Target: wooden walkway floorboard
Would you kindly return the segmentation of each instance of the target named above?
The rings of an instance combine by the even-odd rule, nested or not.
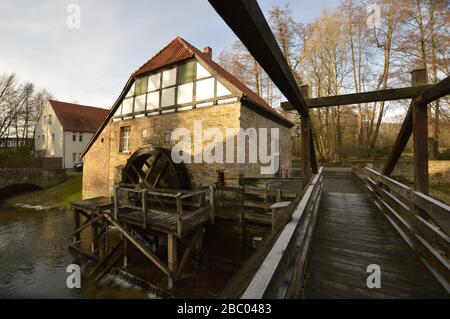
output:
[[[323,192],[316,229],[313,239],[309,263],[306,276],[304,298],[449,298],[446,293],[385,218],[369,200],[365,194],[359,193],[351,193]],[[368,275],[367,266],[371,264],[378,264],[381,269],[381,288],[368,288],[366,282]],[[348,183],[354,182],[349,178]]]

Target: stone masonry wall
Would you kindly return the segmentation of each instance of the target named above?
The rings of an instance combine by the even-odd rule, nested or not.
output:
[[[221,105],[174,113],[162,114],[158,116],[145,117],[122,121],[109,123],[84,157],[83,198],[89,198],[99,196],[110,196],[113,192],[113,184],[121,180],[121,172],[131,154],[138,149],[144,146],[150,146],[171,149],[175,144],[168,139],[172,131],[177,128],[186,128],[193,133],[195,120],[201,120],[203,128],[216,127],[221,130],[224,139],[228,140],[232,137],[226,135],[226,128],[269,127],[280,127],[281,147],[282,156],[280,161],[283,168],[288,168],[289,162],[290,138],[284,138],[289,136],[289,129],[281,126],[250,110],[246,107],[241,107],[240,102],[231,104]],[[261,164],[213,163],[209,164],[204,162],[200,163],[185,163],[193,187],[195,188],[201,185],[208,185],[217,181],[217,170],[223,170],[227,184],[235,184],[240,173],[250,176],[258,176]],[[130,125],[130,153],[119,153],[120,127]],[[203,148],[210,143],[210,140],[203,140]],[[226,143],[223,150],[225,159]]]

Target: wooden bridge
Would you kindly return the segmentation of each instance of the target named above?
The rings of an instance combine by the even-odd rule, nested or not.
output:
[[[306,190],[290,221],[282,230],[254,276],[243,292],[236,291],[233,297],[252,298],[450,298],[450,264],[449,259],[450,239],[448,235],[450,220],[450,207],[374,171],[367,168],[347,175],[326,176],[321,168]],[[372,266],[380,270],[380,288],[368,286],[368,278],[373,270]],[[243,280],[242,274],[236,274],[235,279]]]
[[[433,85],[427,84],[427,70],[414,70],[411,74],[411,87],[317,98],[309,98],[308,85],[299,86],[256,0],[241,0],[230,3],[219,0],[208,0],[212,6],[234,32],[261,66],[288,101],[282,104],[282,109],[297,111],[301,118],[302,194],[292,212],[290,206],[277,206],[273,213],[291,216],[290,221],[281,229],[269,251],[261,253],[250,261],[251,265],[245,265],[226,289],[222,296],[250,298],[343,297],[447,297],[450,292],[450,207],[428,196],[428,104],[450,94],[450,76]],[[354,177],[361,185],[360,190],[356,191],[355,181],[347,178],[333,180],[340,186],[332,188],[333,182],[324,177],[316,162],[310,108],[329,107],[394,100],[411,99],[411,104],[382,174],[369,169],[354,173]],[[414,141],[414,190],[401,184],[389,177],[411,136]],[[380,267],[383,278],[381,288],[367,288],[367,268]],[[249,275],[255,268],[257,263],[256,276]],[[361,192],[364,187],[368,195]]]

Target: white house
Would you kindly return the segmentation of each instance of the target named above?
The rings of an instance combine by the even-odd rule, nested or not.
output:
[[[63,168],[70,168],[76,163],[80,162],[80,156],[86,146],[92,137],[108,114],[109,110],[99,108],[52,100],[49,100],[44,107],[36,127],[35,134],[35,150],[38,155],[44,157],[58,157],[62,158],[62,164]]]

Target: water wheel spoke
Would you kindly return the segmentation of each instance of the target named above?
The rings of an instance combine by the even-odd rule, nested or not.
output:
[[[165,161],[162,168],[159,172],[153,184],[153,188],[155,188],[159,182],[164,173],[166,172],[166,168],[167,168],[169,163],[168,160],[165,160]]]
[[[148,180],[148,179],[155,168],[156,166],[156,164],[160,157],[160,156],[159,152],[155,157],[151,164],[147,173],[145,177],[146,180]]]

